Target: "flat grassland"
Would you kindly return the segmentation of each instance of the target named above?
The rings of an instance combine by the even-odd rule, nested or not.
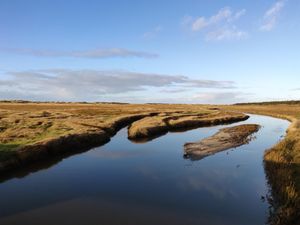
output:
[[[272,196],[271,202],[274,206],[273,211],[272,224],[299,224],[300,218],[300,101],[295,101],[293,102],[274,102],[251,104],[243,104],[228,106],[222,106],[223,109],[249,113],[267,115],[279,118],[283,118],[293,122],[289,128],[285,139],[283,140],[272,148],[266,151],[264,158],[264,164],[267,177],[271,188]]]
[[[184,110],[184,106],[177,105],[173,105],[169,107],[165,105],[144,105],[92,104],[54,104],[40,103],[12,104],[9,103],[5,104],[1,103],[0,106],[0,150],[10,150],[20,146],[32,144],[45,139],[71,134],[78,133],[88,132],[109,127],[113,121],[121,117],[135,115],[140,115],[157,112],[164,113],[169,113]],[[190,113],[196,112],[199,113],[206,113],[211,111],[203,107],[196,107],[190,107]]]
[[[246,115],[239,113],[225,112],[208,106],[198,105],[138,104],[110,104],[54,103],[30,103],[2,102],[0,105],[0,172],[15,167],[55,155],[66,151],[87,150],[92,147],[99,146],[109,141],[112,136],[122,127],[131,125],[129,129],[129,135],[130,139],[147,138],[157,135],[161,135],[169,131],[180,128],[187,129],[203,126],[233,122],[247,119]]]

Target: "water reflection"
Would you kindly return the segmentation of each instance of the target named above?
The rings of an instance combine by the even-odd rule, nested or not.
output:
[[[233,151],[226,151],[204,159],[198,162],[182,159],[183,143],[192,142],[213,135],[221,126],[198,129],[181,133],[168,133],[167,135],[143,144],[135,144],[127,139],[127,130],[123,129],[106,145],[81,154],[54,161],[44,166],[43,170],[34,169],[24,173],[22,178],[7,180],[0,185],[0,224],[90,224],[157,224],[176,224],[180,225],[195,224],[249,225],[262,224],[266,221],[269,206],[267,201],[263,202],[260,196],[265,196],[268,192],[262,162],[263,151],[276,143],[284,132],[288,125],[286,121],[259,116],[254,116],[248,121],[239,123],[257,123],[265,126],[257,133],[257,139],[248,145],[239,147]]]

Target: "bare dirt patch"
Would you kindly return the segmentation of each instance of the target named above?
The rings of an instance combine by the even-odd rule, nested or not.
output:
[[[237,147],[248,143],[251,139],[253,134],[257,132],[260,128],[260,126],[255,124],[248,124],[244,125],[241,125],[222,129],[214,135],[198,142],[190,143],[186,143],[184,146],[184,156],[193,160],[198,160],[203,158],[214,154],[228,149]]]

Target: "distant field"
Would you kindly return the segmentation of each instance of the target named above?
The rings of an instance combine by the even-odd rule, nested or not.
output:
[[[299,105],[300,103],[300,101],[291,100],[289,101],[275,101],[265,102],[261,102],[245,103],[238,103],[234,105]]]

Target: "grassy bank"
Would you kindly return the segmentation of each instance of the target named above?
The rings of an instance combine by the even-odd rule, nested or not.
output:
[[[285,103],[275,102],[277,103],[255,104],[247,104],[231,106],[224,106],[223,109],[232,110],[257,114],[269,115],[275,117],[287,119],[292,122],[289,128],[285,139],[272,148],[265,152],[264,162],[266,173],[271,190],[271,195],[269,200],[273,207],[271,210],[270,223],[275,225],[279,224],[283,225],[300,224],[300,103],[294,102],[283,102]]]
[[[247,115],[241,113],[225,112],[215,110],[211,111],[203,109],[204,110],[196,112],[170,113],[161,113],[154,117],[147,117],[143,119],[137,121],[132,124],[129,128],[128,132],[128,136],[130,139],[137,140],[150,138],[154,136],[162,135],[170,131],[175,131],[189,129],[206,126],[210,126],[229,123],[240,121],[248,119]]]
[[[214,123],[232,122],[243,119],[245,115],[234,113],[225,113],[207,106],[193,105],[146,104],[140,105],[109,103],[99,103],[95,104],[81,103],[42,103],[20,102],[2,102],[0,105],[0,171],[6,170],[17,167],[22,167],[23,165],[49,158],[55,155],[63,154],[67,151],[72,152],[87,150],[93,147],[99,146],[109,141],[112,136],[120,129],[131,124],[136,121],[130,130],[134,128],[139,131],[151,128],[146,137],[159,134],[177,128],[184,128],[189,129],[215,122]]]

